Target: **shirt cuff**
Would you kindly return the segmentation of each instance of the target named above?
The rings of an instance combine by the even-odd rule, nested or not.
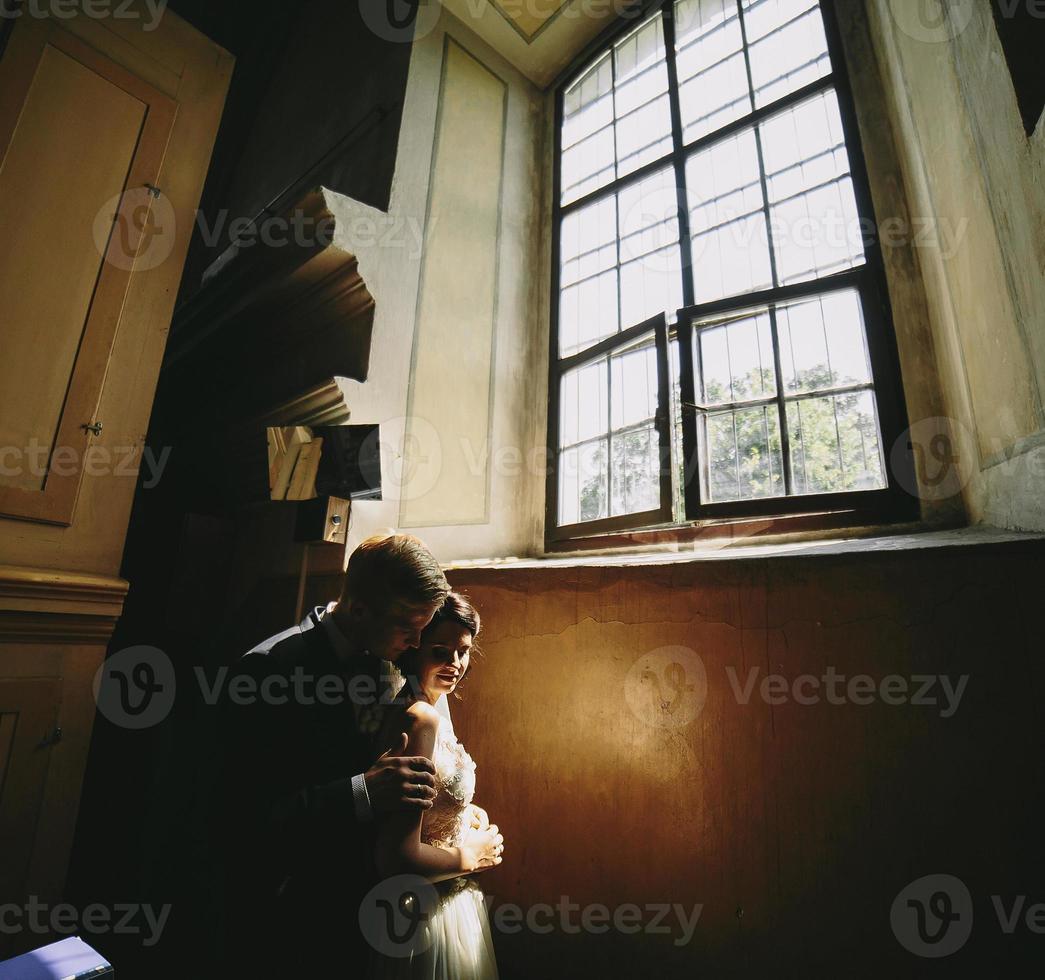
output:
[[[353,800],[356,815],[358,822],[368,822],[374,818],[363,774],[352,776],[351,781]]]

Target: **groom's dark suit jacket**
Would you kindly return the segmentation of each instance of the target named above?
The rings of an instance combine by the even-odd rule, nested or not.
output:
[[[223,767],[225,908],[229,920],[224,925],[225,975],[302,976],[364,976],[369,950],[359,933],[358,903],[376,880],[373,855],[373,823],[357,821],[350,778],[365,771],[373,761],[370,741],[358,730],[354,708],[347,695],[328,705],[314,698],[319,677],[346,677],[374,671],[380,662],[368,657],[353,658],[347,667],[337,656],[320,621],[326,610],[317,606],[301,624],[265,641],[241,659],[230,673],[221,712],[226,753]],[[246,675],[260,691],[267,678],[283,705],[258,695],[251,704],[236,703],[235,676]],[[294,674],[312,680],[300,686],[314,702],[295,694]]]

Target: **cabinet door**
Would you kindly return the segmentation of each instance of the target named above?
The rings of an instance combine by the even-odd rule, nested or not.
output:
[[[16,23],[0,64],[0,226],[6,234],[0,267],[0,515],[65,525],[71,523],[105,375],[130,279],[157,235],[174,233],[158,226],[153,187],[173,128],[176,103],[53,22],[23,17]]]
[[[25,895],[25,879],[34,849],[37,822],[50,758],[54,747],[51,742],[58,716],[61,686],[60,678],[28,678],[0,681],[0,855],[0,895],[6,901],[20,901]],[[10,955],[25,944],[0,933],[0,956]]]

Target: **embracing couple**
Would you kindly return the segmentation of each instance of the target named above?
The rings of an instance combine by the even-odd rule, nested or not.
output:
[[[476,766],[455,736],[447,703],[468,670],[480,624],[479,614],[464,596],[452,592],[436,560],[417,538],[399,534],[365,540],[349,558],[341,600],[313,610],[304,621],[257,646],[238,662],[239,676],[229,684],[223,712],[226,758],[221,787],[226,804],[220,847],[226,887],[218,904],[222,975],[388,977],[463,980],[498,977],[483,895],[471,876],[502,862],[503,838],[474,799]],[[384,922],[388,935],[374,935]],[[406,934],[412,942],[395,947]]]

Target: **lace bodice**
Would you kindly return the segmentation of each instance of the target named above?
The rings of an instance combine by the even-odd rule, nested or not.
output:
[[[460,844],[463,825],[462,819],[466,806],[472,802],[475,790],[475,764],[445,721],[440,719],[433,756],[433,761],[436,771],[436,783],[437,795],[433,805],[423,818],[421,836],[423,842],[435,846],[448,848]]]

